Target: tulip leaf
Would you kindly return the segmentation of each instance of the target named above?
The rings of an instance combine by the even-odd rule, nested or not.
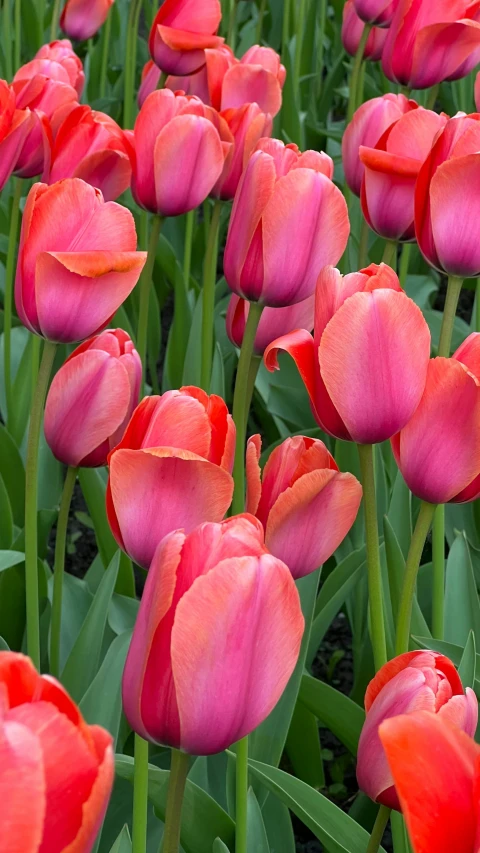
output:
[[[0,476],[0,548],[7,549],[12,545],[14,532],[13,525],[13,516],[8,494],[2,477]]]
[[[131,638],[131,632],[125,632],[119,636],[112,642],[98,671],[83,697],[80,704],[81,711],[88,723],[100,725],[107,729],[116,742],[118,735],[122,711],[122,699],[121,695],[122,675]]]
[[[349,698],[328,684],[308,675],[303,674],[299,695],[299,701],[307,707],[349,750],[352,755],[356,755],[360,735],[365,719],[365,713],[363,709]]]
[[[10,651],[9,646],[5,639],[1,636],[0,637],[0,651]]]
[[[476,667],[476,649],[475,636],[473,630],[470,630],[463,654],[458,667],[458,671],[464,687],[474,688]]]
[[[18,449],[13,439],[4,426],[0,423],[0,474],[4,482],[9,498],[14,522],[19,528],[23,528],[24,524],[25,494],[25,474],[23,462]]]
[[[386,515],[383,520],[385,550],[388,570],[388,575],[391,601],[394,621],[396,623],[404,575],[405,575],[405,559],[401,549],[395,532],[389,519]],[[418,603],[417,597],[414,596],[411,621],[411,632],[424,636],[427,636],[430,632],[428,626]]]
[[[316,717],[300,700],[300,695],[295,707],[286,742],[286,751],[295,775],[313,787],[319,789],[325,787],[325,780],[318,723]]]
[[[470,553],[466,537],[463,532],[458,533],[452,545],[448,556],[446,568],[444,634],[444,640],[465,647],[470,630],[474,631],[476,644],[480,646],[480,606]]]
[[[273,853],[295,853],[296,849],[296,844],[292,824],[291,816],[288,807],[276,796],[272,793],[268,793],[262,808],[262,814],[268,838],[270,849]]]
[[[60,646],[60,668],[63,668],[78,636],[93,600],[93,597],[88,588],[85,581],[66,573],[63,584],[62,607],[62,616]],[[53,576],[49,583],[48,593],[51,602],[53,590]]]
[[[229,849],[220,838],[216,838],[213,844],[212,851],[212,853],[230,853]]]
[[[129,831],[127,826],[125,825],[110,851],[110,853],[132,853],[132,844]]]
[[[4,571],[24,561],[25,557],[23,553],[18,551],[12,550],[0,550],[0,572]]]
[[[269,853],[269,845],[261,810],[257,799],[252,788],[248,789],[247,804],[247,850],[257,853]]]
[[[398,471],[396,476],[391,495],[388,513],[388,518],[402,551],[404,558],[406,559],[410,545],[412,534],[411,501],[411,493],[406,484],[400,471]]]

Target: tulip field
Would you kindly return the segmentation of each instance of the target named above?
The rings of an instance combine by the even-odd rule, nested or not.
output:
[[[0,853],[480,853],[480,267],[480,0],[0,0]]]

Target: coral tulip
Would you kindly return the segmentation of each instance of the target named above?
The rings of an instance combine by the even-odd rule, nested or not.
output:
[[[398,795],[379,735],[379,727],[386,719],[418,711],[426,711],[452,723],[471,736],[475,733],[478,717],[478,704],[474,692],[469,687],[464,691],[460,678],[452,662],[444,656],[431,651],[412,651],[396,657],[382,667],[368,686],[365,697],[366,718],[359,741],[357,757],[357,777],[360,788],[372,799],[391,808],[400,809]]]
[[[435,358],[429,363],[426,386],[422,399],[410,422],[392,440],[392,447],[397,463],[408,486],[415,495],[431,503],[461,502],[473,500],[480,496],[480,334],[473,332],[451,358]]]
[[[219,524],[203,524],[188,535],[178,529],[160,543],[150,567],[123,676],[123,702],[126,716],[131,727],[145,739],[182,749],[187,753],[205,755],[219,752],[253,731],[270,713],[278,701],[297,662],[304,625],[298,593],[287,566],[269,554],[264,546],[262,526],[253,518],[243,514]]]
[[[480,276],[480,247],[479,208],[476,189],[480,175],[480,114],[467,116],[460,114],[448,121],[435,143],[418,176],[415,197],[415,228],[418,245],[429,264],[447,274],[464,278]]]
[[[163,0],[152,26],[149,39],[150,55],[158,67],[165,73],[185,76],[198,71],[205,63],[205,49],[218,47],[224,40],[215,35],[221,21],[221,5],[219,0]]]
[[[0,655],[0,694],[2,698],[2,712],[0,716],[0,790],[2,805],[2,848],[12,853],[90,853],[102,823],[114,781],[114,759],[111,735],[98,725],[86,725],[78,708],[59,682],[49,676],[39,676],[29,658],[17,653],[2,651]]]
[[[55,457],[65,464],[74,467],[98,467],[106,464],[109,452],[119,443],[138,400],[142,374],[142,367],[140,358],[129,335],[121,329],[107,330],[99,335],[84,342],[72,353],[54,377],[46,401],[44,421],[45,437]]]
[[[357,14],[363,22],[380,27],[389,27],[392,21],[394,12],[399,0],[352,0]]]
[[[369,268],[342,277],[336,268],[328,267],[321,272],[317,282],[313,338],[306,330],[297,330],[273,342],[265,352],[265,363],[269,370],[278,369],[277,352],[283,349],[292,356],[308,391],[314,416],[321,428],[339,438],[365,444],[381,442],[391,437],[410,420],[420,402],[425,386],[430,353],[430,332],[420,309],[401,290],[397,276],[389,266],[372,264]]]
[[[28,108],[24,110],[16,109],[16,102],[14,93],[5,80],[0,80],[0,190],[4,187],[15,167],[24,144],[35,123],[35,117]]]
[[[107,19],[110,9],[113,4],[114,0],[67,0],[61,15],[60,22],[61,29],[71,38],[78,40],[85,41],[93,37]]]
[[[47,150],[43,181],[50,184],[67,177],[75,177],[80,178],[100,190],[106,201],[113,201],[130,186],[132,172],[130,158],[131,147],[128,143],[126,135],[112,118],[101,112],[94,111],[88,106],[78,106],[69,113],[58,129],[55,140]]]
[[[153,213],[165,216],[176,216],[192,210],[204,201],[221,175],[227,157],[231,152],[232,143],[221,140],[219,133],[208,117],[208,110],[197,97],[189,97],[163,89],[154,92],[147,97],[135,123],[132,186],[132,192],[138,204]]]
[[[325,265],[338,262],[346,246],[350,228],[346,203],[342,194],[332,182],[332,160],[326,155],[313,150],[301,154],[295,144],[285,145],[278,140],[262,139],[251,157],[243,173],[235,198],[229,228],[224,258],[225,277],[231,289],[241,297],[272,307],[282,307],[302,301],[313,293],[318,273]]]
[[[230,66],[224,75],[221,93],[221,109],[236,108],[246,104],[257,103],[262,111],[274,116],[279,112],[282,102],[282,89],[286,76],[286,69],[281,63],[279,55],[271,48],[256,45],[249,49],[239,62]]]
[[[69,83],[76,91],[80,99],[84,88],[85,78],[82,62],[73,49],[70,40],[62,39],[43,45],[37,52],[34,59],[22,66],[15,75],[14,81],[23,80],[28,80],[37,73],[42,74],[50,79],[55,79],[65,83]]]
[[[420,108],[405,114],[388,128],[374,147],[361,146],[359,150],[360,160],[365,170],[362,185],[361,196],[362,210],[367,222],[372,229],[386,240],[397,241],[407,241],[415,239],[414,216],[414,206],[416,179],[423,163],[430,152],[435,137],[447,122],[447,115],[438,115],[432,111]]]
[[[297,328],[312,330],[314,323],[314,304],[315,298],[313,294],[305,300],[292,306],[281,308],[264,308],[256,334],[254,345],[254,355],[263,356],[265,350],[269,344],[279,337]],[[232,293],[227,311],[226,320],[226,328],[228,337],[233,344],[240,348],[242,343],[249,311],[250,303]]]
[[[387,36],[382,56],[382,67],[387,79],[415,89],[424,89],[446,80],[453,80],[468,74],[477,65],[480,46],[480,25],[472,18],[480,4],[469,0],[399,0]]]
[[[140,565],[148,569],[158,544],[165,535],[182,527],[187,533],[204,521],[221,522],[230,504],[233,491],[232,469],[235,444],[235,427],[224,401],[216,395],[209,396],[198,388],[186,387],[176,391],[170,391],[161,396],[146,397],[134,412],[123,439],[110,455],[107,494],[107,512],[111,528],[118,544]]]
[[[138,280],[146,259],[146,253],[136,251],[136,235],[134,219],[129,210],[113,202],[104,202],[101,192],[93,188],[79,178],[62,180],[51,186],[40,183],[34,184],[28,195],[22,221],[15,287],[17,314],[28,329],[50,340],[67,343],[82,340],[103,329],[132,290]]]
[[[226,200],[233,199],[237,190],[244,169],[252,153],[261,139],[270,136],[272,129],[272,117],[264,113],[256,103],[242,105],[242,107],[227,109],[221,112],[218,117],[212,116],[212,120],[217,124],[222,137],[231,141],[233,150],[231,156],[226,159],[221,175],[212,190],[210,195]],[[223,121],[226,126],[226,132],[220,127]]]
[[[247,446],[247,495],[246,510],[260,519],[265,531],[265,543],[272,554],[286,563],[295,579],[302,577],[316,570],[332,555],[348,533],[356,518],[362,497],[362,487],[352,474],[339,472],[338,467],[323,442],[302,436],[289,437],[272,451],[261,476],[259,464],[261,445],[260,435],[249,439]]]
[[[353,0],[347,0],[343,9],[343,15],[341,35],[343,46],[346,52],[352,56],[356,55],[358,50],[365,25],[356,12],[354,5]],[[386,31],[374,26],[368,36],[364,51],[364,60],[377,61],[381,58],[386,37]]]
[[[364,167],[360,160],[359,150],[362,145],[373,149],[387,129],[403,115],[418,108],[416,102],[408,99],[402,94],[398,95],[389,93],[384,96],[372,99],[361,105],[354,115],[352,120],[345,130],[342,141],[342,156],[345,178],[348,186],[355,195],[360,196],[360,192],[364,173]]]
[[[225,74],[229,67],[237,62],[231,49],[225,44],[218,47],[205,50],[205,63],[200,70],[193,74],[185,76],[168,76],[164,86],[174,92],[182,90],[185,94],[199,97],[205,105],[210,106],[220,111],[221,105],[222,85]],[[155,62],[151,61],[145,66],[142,77],[142,85],[139,94],[139,101],[140,107],[149,93],[157,88],[161,72]]]

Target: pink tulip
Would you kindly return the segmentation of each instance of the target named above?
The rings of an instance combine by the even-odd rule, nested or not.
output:
[[[382,56],[383,71],[389,80],[416,89],[424,89],[446,80],[453,80],[468,74],[478,62],[480,45],[480,25],[473,18],[480,7],[480,3],[467,0],[399,0],[387,36]]]
[[[413,651],[396,657],[382,667],[368,686],[365,697],[366,718],[359,741],[357,757],[357,777],[360,788],[372,799],[388,807],[401,810],[391,771],[379,735],[379,727],[384,721],[396,716],[421,711],[437,714],[440,719],[448,721],[471,736],[475,733],[478,717],[478,705],[474,692],[469,687],[464,691],[460,678],[452,662],[444,656],[431,651]]]
[[[395,9],[398,4],[399,0],[352,0],[357,14],[363,22],[380,27],[390,27]]]
[[[362,497],[362,487],[351,473],[340,473],[334,460],[322,441],[300,436],[287,439],[273,450],[261,475],[259,464],[261,445],[260,435],[249,439],[247,446],[247,495],[246,510],[256,516],[263,525],[266,546],[274,556],[286,563],[295,579],[303,577],[319,568],[334,552],[348,533],[356,518]]]
[[[0,191],[5,186],[16,165],[24,144],[35,123],[35,117],[28,108],[24,110],[16,109],[16,102],[14,93],[5,80],[0,80]]]
[[[237,62],[231,49],[226,45],[221,44],[217,47],[204,50],[205,63],[199,71],[187,76],[169,76],[166,81],[165,86],[175,92],[181,90],[188,95],[194,95],[200,98],[206,106],[210,106],[217,110],[221,110],[222,87],[225,75],[229,68]],[[159,76],[161,71],[155,66]],[[150,72],[153,83],[153,72]]]
[[[414,215],[414,204],[416,180],[422,165],[430,152],[434,139],[449,119],[445,114],[439,115],[432,111],[420,108],[405,114],[387,129],[374,148],[361,146],[359,150],[360,160],[365,169],[361,193],[362,210],[369,227],[386,240],[397,241],[415,240]]]
[[[319,275],[316,292],[314,336],[301,329],[276,340],[265,351],[264,361],[269,370],[278,369],[277,353],[283,349],[291,355],[307,388],[314,417],[323,430],[338,438],[365,444],[381,442],[391,437],[412,418],[424,391],[430,355],[430,332],[420,309],[401,290],[397,276],[389,266],[372,264],[369,268],[342,277],[337,269],[326,267]]]
[[[285,145],[278,140],[262,139],[246,166],[235,197],[224,256],[224,271],[229,286],[238,295],[271,307],[282,307],[302,301],[313,293],[318,273],[326,264],[338,262],[346,246],[350,228],[345,198],[331,180],[333,165],[329,156],[315,151],[307,151],[302,154],[294,144]]]
[[[263,527],[250,516],[240,515],[219,524],[203,524],[188,535],[179,530],[166,537],[159,545],[150,567],[126,663],[123,679],[123,703],[126,716],[132,729],[148,740],[178,748],[195,755],[207,755],[219,752],[253,731],[270,713],[280,698],[297,662],[304,625],[298,593],[288,568],[268,553],[263,543]]]
[[[313,294],[305,300],[292,306],[288,306],[281,308],[265,308],[261,316],[254,343],[254,355],[263,356],[265,350],[275,339],[297,328],[303,328],[312,331],[314,322],[314,306],[315,298]],[[250,306],[249,302],[233,294],[231,295],[226,317],[226,328],[228,337],[233,344],[240,349],[242,343]]]
[[[99,335],[84,342],[72,353],[54,377],[46,400],[44,423],[45,437],[55,457],[66,465],[74,467],[98,467],[106,464],[109,452],[119,443],[138,400],[142,374],[142,367],[140,358],[128,334],[121,329],[105,331]]]
[[[271,48],[256,45],[249,49],[239,62],[230,66],[224,75],[221,93],[221,109],[238,108],[245,104],[256,103],[264,113],[268,113],[274,117],[280,110],[282,103],[282,89],[286,75],[286,69],[281,63],[279,55]]]
[[[218,48],[224,40],[215,35],[221,21],[221,6],[219,0],[163,0],[152,26],[149,39],[150,55],[158,67],[165,73],[179,75],[189,75],[199,70],[205,63],[205,49]]]
[[[85,79],[82,62],[73,50],[71,42],[67,39],[62,39],[43,45],[38,51],[34,59],[21,67],[15,75],[14,81],[23,80],[28,80],[36,74],[42,74],[50,79],[54,79],[69,84],[76,89],[78,99],[82,95]]]
[[[211,192],[212,196],[226,200],[233,199],[238,188],[243,171],[257,145],[261,139],[270,136],[272,129],[272,116],[263,113],[257,103],[250,103],[238,108],[233,108],[224,110],[216,116],[212,114],[212,119],[216,125],[223,139],[230,140],[232,145],[231,155],[226,160],[221,174]],[[222,122],[227,127],[222,129]]]
[[[85,41],[93,37],[105,22],[108,16],[110,9],[113,4],[114,0],[67,0],[60,18],[60,27],[69,37],[78,40]]]
[[[226,159],[230,155],[232,143],[221,139],[218,131],[209,117],[209,111],[198,98],[190,97],[164,89],[153,92],[148,96],[135,122],[132,186],[132,192],[138,204],[151,212],[165,216],[181,215],[195,208],[204,201],[221,175]]]
[[[348,186],[355,195],[360,196],[361,187],[364,173],[364,167],[360,160],[359,151],[361,146],[374,148],[387,129],[405,114],[419,107],[413,100],[408,100],[405,96],[389,93],[381,97],[375,98],[366,102],[359,107],[355,113],[343,136],[342,145],[342,156],[345,178]]]
[[[137,240],[133,216],[127,209],[113,202],[105,203],[101,193],[81,180],[75,178],[61,181],[51,186],[40,183],[34,184],[28,195],[22,221],[15,287],[16,308],[20,319],[29,330],[50,340],[67,343],[82,340],[103,329],[135,286],[146,260],[146,253],[136,251]]]
[[[353,0],[347,0],[343,9],[343,17],[341,34],[343,47],[348,54],[352,56],[356,55],[358,50],[365,25],[356,12]],[[373,27],[367,39],[364,51],[364,60],[377,61],[381,58],[386,37],[386,31],[377,27]]]
[[[161,538],[181,527],[188,533],[204,521],[220,522],[230,506],[233,490],[232,469],[235,444],[235,427],[224,401],[216,395],[209,396],[199,388],[186,387],[176,391],[170,391],[161,396],[146,397],[135,410],[122,440],[110,455],[107,494],[107,512],[112,531],[119,545],[141,566],[148,568]]]
[[[131,147],[125,134],[113,119],[101,112],[94,111],[87,105],[77,107],[71,111],[59,127],[54,142],[48,147],[43,177],[43,181],[50,184],[67,177],[75,177],[80,178],[100,190],[106,201],[113,201],[130,186],[132,172],[130,158]]]

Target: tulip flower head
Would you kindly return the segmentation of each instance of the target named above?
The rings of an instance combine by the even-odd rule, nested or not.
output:
[[[380,27],[390,27],[395,9],[398,4],[398,0],[353,0],[354,7],[357,14],[363,22]]]
[[[177,76],[171,75],[166,79],[165,87],[170,89],[174,92],[182,90],[185,94],[199,97],[205,105],[210,106],[217,110],[221,110],[222,87],[225,75],[229,68],[238,62],[231,49],[227,45],[221,44],[217,47],[204,50],[205,63],[199,71],[187,76]],[[160,71],[158,67],[154,66],[158,75],[157,81],[150,91],[157,87]],[[154,79],[153,71],[149,71],[149,75],[152,83]]]
[[[368,268],[344,277],[333,267],[326,267],[317,279],[314,336],[305,330],[297,330],[276,340],[266,349],[264,359],[268,370],[278,369],[277,353],[283,350],[291,355],[307,388],[314,417],[321,428],[335,437],[363,444],[382,442],[396,433],[398,424],[407,425],[420,402],[425,386],[430,353],[430,333],[422,312],[401,289],[397,276],[389,266],[373,264]]]
[[[269,344],[281,336],[297,328],[313,329],[314,321],[314,304],[315,298],[313,294],[302,302],[282,308],[265,308],[262,313],[255,338],[254,347],[254,354],[262,357]],[[228,306],[226,318],[226,329],[229,339],[236,347],[241,348],[250,306],[248,301],[232,294]]]
[[[69,37],[81,41],[85,41],[93,37],[107,19],[110,9],[113,4],[114,0],[67,0],[62,12],[60,20],[60,27]]]
[[[163,72],[176,75],[189,75],[199,70],[205,63],[205,49],[220,47],[223,41],[216,33],[221,20],[221,7],[220,0],[163,0],[152,26],[149,39],[149,48],[152,59]]]
[[[365,24],[357,14],[353,0],[347,0],[343,9],[343,15],[341,35],[344,49],[350,56],[355,56],[359,48],[360,43]],[[364,51],[364,60],[377,61],[381,58],[386,37],[386,30],[374,26],[368,36]]]
[[[0,190],[5,186],[16,165],[21,151],[35,123],[35,117],[28,108],[23,110],[16,108],[16,101],[14,92],[4,80],[0,80]]]
[[[42,74],[50,79],[55,79],[61,82],[68,83],[76,90],[78,98],[82,96],[85,80],[82,62],[73,49],[69,39],[61,39],[42,46],[37,52],[34,59],[22,66],[15,75],[14,80],[28,80],[37,73]]]
[[[217,127],[222,138],[232,143],[231,155],[227,157],[221,175],[211,191],[211,196],[225,200],[231,200],[235,197],[244,169],[257,145],[261,139],[270,136],[273,124],[271,116],[262,112],[259,106],[255,103],[250,103],[237,108],[226,109],[217,115],[213,114],[212,119]]]
[[[368,686],[365,697],[366,718],[359,741],[357,757],[357,778],[360,788],[372,799],[391,808],[400,810],[400,804],[389,765],[379,735],[379,728],[385,720],[404,714],[420,711],[425,711],[455,725],[472,737],[475,732],[478,719],[478,704],[474,692],[469,687],[464,691],[460,678],[452,662],[442,655],[429,651],[413,651],[396,657],[382,667]]]
[[[146,260],[146,253],[136,251],[137,240],[133,215],[127,209],[113,202],[104,202],[101,192],[77,178],[63,180],[50,186],[40,183],[34,184],[28,195],[23,215],[15,285],[15,297],[17,312],[23,324],[32,332],[53,341],[68,343],[82,340],[102,330],[135,286]]]
[[[195,755],[206,755],[220,752],[255,729],[270,713],[278,701],[297,662],[304,625],[298,593],[288,567],[269,554],[264,545],[262,525],[251,516],[234,516],[221,524],[204,523],[188,534],[181,530],[173,532],[160,543],[150,567],[123,676],[123,703],[128,722],[137,733],[148,740],[178,748]]]
[[[287,439],[274,449],[265,466],[262,477],[259,465],[261,446],[260,436],[256,435],[249,439],[247,446],[247,496],[246,509],[260,520],[265,530],[265,542],[271,553],[288,565],[295,580],[316,570],[331,556],[346,536],[355,521],[363,493],[360,484],[352,474],[339,472],[337,465],[322,441],[300,436]]]
[[[122,440],[109,456],[109,480],[107,488],[107,513],[112,531],[119,545],[141,566],[148,569],[159,542],[171,531],[182,528],[188,533],[204,521],[220,522],[230,505],[233,489],[232,471],[235,443],[235,426],[224,401],[216,395],[209,396],[199,388],[186,387],[179,390],[145,398],[135,410]]]
[[[221,92],[221,109],[237,108],[247,104],[256,103],[262,111],[269,114],[273,117],[279,112],[282,104],[282,90],[286,76],[286,69],[281,63],[279,55],[271,48],[254,45],[244,55],[240,61],[230,66],[224,75]]]
[[[59,682],[49,676],[39,676],[29,658],[17,653],[2,651],[0,655],[0,694],[2,698],[2,712],[0,718],[0,736],[2,760],[0,766],[0,788],[2,796],[2,846],[5,851],[64,853],[69,850],[79,853],[90,853],[102,823],[112,788],[114,776],[114,759],[111,735],[99,726],[86,724],[78,708]]]

